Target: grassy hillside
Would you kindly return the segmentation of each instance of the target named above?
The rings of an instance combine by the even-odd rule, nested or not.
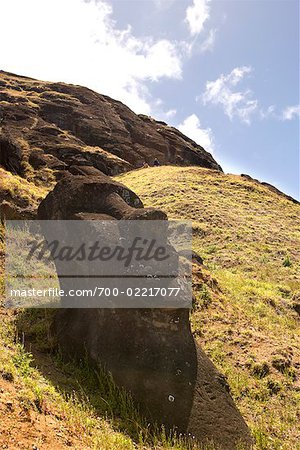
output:
[[[150,433],[148,424],[139,413],[128,394],[117,388],[107,373],[93,370],[86,361],[65,363],[53,347],[49,331],[53,312],[48,310],[8,310],[4,308],[4,275],[5,229],[4,223],[0,221],[0,448],[21,450],[57,450],[70,448],[80,450],[145,450],[149,449],[166,450],[195,450],[200,448],[193,442],[187,442],[181,437],[167,435],[163,428]],[[39,186],[0,168],[0,202],[6,202],[25,211],[30,210],[34,211],[49,191],[49,187]],[[202,446],[200,450],[215,450],[213,446]]]
[[[183,438],[167,435],[162,428],[150,434],[147,422],[141,416],[127,393],[117,388],[110,376],[103,371],[96,371],[86,361],[66,363],[53,348],[49,331],[53,310],[8,310],[3,307],[4,293],[4,253],[3,228],[0,222],[0,448],[12,450],[61,450],[65,449],[86,450],[199,450],[193,442],[187,443]],[[214,450],[213,446],[204,446],[200,450]]]
[[[160,167],[138,170],[122,175],[117,178],[139,194],[146,206],[158,207],[167,212],[170,218],[192,219],[194,233],[193,248],[204,258],[204,267],[195,267],[194,286],[195,302],[191,317],[195,337],[228,379],[234,398],[256,437],[256,450],[299,450],[300,359],[299,316],[295,310],[300,302],[300,243],[299,206],[252,181],[199,168]],[[52,351],[48,328],[51,314],[44,311],[15,312],[0,309],[0,447],[12,449],[95,449],[99,450],[156,449],[191,449],[184,442],[167,438],[160,429],[156,436],[149,435],[147,426],[133,406],[129,397],[117,390],[106,374],[96,374],[84,364],[66,364]],[[5,173],[0,182],[8,200],[11,195],[26,199],[26,204],[36,205],[49,189],[38,188],[22,179]],[[4,243],[0,240],[0,279],[3,299],[3,258]]]
[[[31,182],[0,167],[0,194],[1,210],[4,209],[4,205],[11,205],[13,210],[21,209],[23,211],[34,211],[38,206],[40,202],[54,186],[54,184],[48,187],[42,186],[38,186],[32,182]]]
[[[240,409],[254,433],[258,449],[300,449],[300,326],[299,316],[295,310],[300,301],[300,206],[273,192],[266,187],[239,176],[227,175],[201,168],[161,167],[138,170],[119,176],[118,180],[134,190],[143,200],[145,205],[160,208],[168,213],[169,217],[193,220],[193,247],[204,259],[205,271],[210,273],[210,283],[195,285],[197,303],[191,316],[194,334],[218,367],[227,376],[234,397]]]

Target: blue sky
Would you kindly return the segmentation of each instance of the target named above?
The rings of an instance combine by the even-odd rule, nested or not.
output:
[[[299,0],[294,0],[92,0],[1,0],[1,40],[0,67],[5,70],[46,80],[63,81],[87,86],[99,92],[121,100],[138,113],[149,114],[179,128],[213,154],[226,172],[245,173],[273,184],[299,199]]]

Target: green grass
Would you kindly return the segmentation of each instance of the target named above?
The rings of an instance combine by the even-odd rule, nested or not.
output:
[[[54,310],[25,310],[17,315],[17,322],[8,320],[0,325],[0,376],[10,380],[19,390],[15,399],[23,411],[34,410],[41,414],[52,414],[64,422],[64,426],[72,437],[76,437],[86,444],[84,448],[111,450],[140,449],[209,450],[215,450],[212,445],[200,446],[174,433],[167,434],[164,430],[154,426],[150,429],[146,420],[141,416],[129,394],[115,385],[110,374],[104,370],[94,368],[84,360],[80,362],[64,361],[58,353],[51,353],[52,350],[48,332]],[[21,342],[24,337],[34,348],[31,353]]]
[[[18,206],[24,207],[29,206],[34,210],[45,196],[46,196],[50,189],[53,184],[47,187],[43,186],[39,186],[17,175],[15,175],[7,171],[0,167],[0,201],[5,200],[11,200]]]
[[[199,168],[161,167],[138,170],[122,175],[118,179],[139,194],[146,206],[161,208],[172,218],[190,219],[193,223],[193,247],[204,260],[205,267],[197,268],[193,279],[195,299],[191,319],[194,336],[228,380],[234,398],[253,433],[257,450],[299,450],[300,390],[300,353],[299,318],[292,306],[300,291],[300,247],[299,206],[277,195],[266,188],[237,176],[223,174]],[[4,315],[0,323],[0,372],[16,388],[16,400],[24,410],[33,410],[45,415],[45,408],[62,423],[70,437],[81,439],[86,448],[106,450],[141,449],[177,449],[198,448],[193,444],[175,436],[166,436],[164,430],[150,430],[126,393],[119,390],[105,370],[96,371],[83,361],[80,365],[63,361],[59,354],[54,353],[49,331],[52,311],[46,310],[24,312],[15,316],[11,313]],[[47,191],[9,174],[4,173],[5,190],[37,204]],[[0,232],[0,257],[3,261],[3,243]],[[3,297],[3,276],[0,285]]]
[[[146,420],[141,416],[129,394],[115,385],[110,374],[103,369],[91,367],[86,360],[80,362],[64,361],[54,345],[50,330],[54,309],[19,310],[17,314],[10,310],[5,311],[0,305],[0,389],[1,379],[8,380],[13,386],[13,402],[18,405],[22,415],[33,411],[41,415],[54,417],[63,428],[64,432],[82,448],[100,450],[160,449],[181,450],[214,450],[213,446],[198,446],[193,442],[154,426],[150,429]],[[0,270],[0,298],[4,299],[4,272]],[[0,237],[0,258],[3,251],[3,237],[4,229],[1,224]],[[11,418],[10,427],[17,428],[18,424]]]
[[[194,281],[194,292],[196,300],[191,317],[194,334],[216,365],[227,377],[234,399],[252,430],[256,443],[256,448],[260,450],[281,450],[300,449],[299,438],[300,404],[300,336],[299,317],[292,308],[292,300],[300,290],[300,231],[299,220],[300,206],[274,193],[264,186],[235,175],[226,175],[202,168],[159,167],[130,172],[116,178],[140,195],[146,206],[159,208],[167,212],[169,218],[193,220],[193,248],[204,260],[205,267],[202,271],[206,283]],[[206,280],[215,280],[216,289]]]

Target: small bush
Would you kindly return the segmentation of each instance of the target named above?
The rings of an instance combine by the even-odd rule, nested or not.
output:
[[[270,378],[267,382],[267,386],[269,390],[271,395],[276,394],[280,391],[282,387],[280,383],[278,381],[271,379]]]
[[[277,370],[282,373],[286,373],[284,372],[291,366],[291,362],[290,358],[284,355],[275,355],[272,360],[272,366]]]
[[[199,290],[200,291],[196,292],[196,298],[198,303],[200,307],[205,308],[207,308],[212,302],[212,297],[210,292],[208,288],[204,283]]]
[[[289,256],[287,255],[283,262],[283,266],[286,267],[291,267],[292,265],[292,263]]]
[[[33,359],[33,358],[32,354],[26,352],[25,348],[20,344],[17,344],[16,348],[16,352],[14,356],[13,357],[13,362],[16,368],[18,369],[22,376],[27,377],[31,375],[33,370],[31,366]]]
[[[258,378],[263,378],[269,374],[270,370],[269,366],[267,362],[264,362],[260,363],[256,363],[252,365],[251,370],[252,375],[253,375]]]

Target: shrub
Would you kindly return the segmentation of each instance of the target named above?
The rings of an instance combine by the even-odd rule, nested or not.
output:
[[[292,263],[290,259],[289,255],[287,255],[283,262],[283,266],[286,267],[291,267],[292,265]]]

